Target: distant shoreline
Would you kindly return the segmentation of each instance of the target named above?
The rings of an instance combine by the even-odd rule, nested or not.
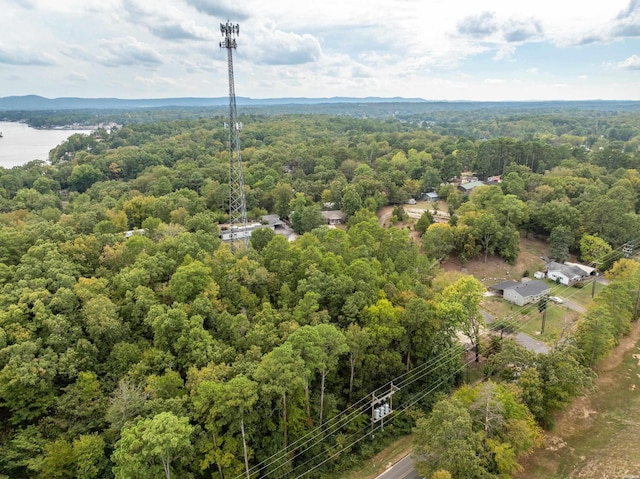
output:
[[[0,120],[0,131],[4,134],[0,141],[0,168],[10,168],[24,165],[35,160],[49,162],[49,152],[54,148],[65,141],[71,136],[77,133],[88,134],[92,131],[86,126],[77,126],[69,125],[64,127],[60,126],[55,128],[32,127],[25,121],[13,121]]]

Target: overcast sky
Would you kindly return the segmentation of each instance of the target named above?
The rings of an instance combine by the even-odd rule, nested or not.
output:
[[[235,86],[237,96],[257,98],[350,96],[417,97],[432,100],[640,99],[640,0],[235,0],[0,0],[0,96],[36,94],[51,98],[66,96],[136,98],[192,97],[220,97],[228,94],[226,52],[220,49],[220,22],[240,23],[238,47],[234,54]]]

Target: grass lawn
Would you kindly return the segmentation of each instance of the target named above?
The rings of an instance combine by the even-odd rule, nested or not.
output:
[[[585,307],[590,303],[592,299],[591,295],[593,287],[592,282],[581,288],[570,286],[561,285],[549,280],[546,279],[542,280],[551,287],[551,296],[559,296],[570,300],[584,307]],[[596,282],[595,292],[596,296],[605,286]]]
[[[585,307],[590,303],[592,299],[591,295],[592,291],[592,283],[582,288],[574,288],[576,287],[567,288],[566,297],[571,300]],[[601,284],[596,282],[595,292],[596,296],[605,286]]]
[[[545,330],[544,334],[539,334],[541,328],[542,316],[537,309],[537,304],[529,305],[522,307],[509,303],[501,298],[495,297],[488,297],[483,300],[481,307],[492,314],[497,319],[501,319],[514,325],[518,330],[523,332],[538,340],[550,345],[554,343],[573,326],[579,314],[572,311],[560,305],[549,303],[545,324]]]
[[[540,334],[542,323],[542,314],[538,312],[536,308],[520,320],[519,319],[520,330],[532,337],[547,344],[554,344],[563,334],[566,335],[567,330],[573,322],[573,316],[565,309],[561,307],[548,307],[545,322],[545,330],[543,334]]]

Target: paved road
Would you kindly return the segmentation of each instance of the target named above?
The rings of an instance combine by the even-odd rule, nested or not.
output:
[[[516,341],[527,349],[533,351],[537,353],[545,354],[549,352],[549,347],[544,343],[536,340],[530,336],[522,332],[518,332],[515,336]]]
[[[420,477],[415,469],[414,469],[412,460],[410,455],[405,456],[405,457],[376,478],[377,479],[419,479]]]

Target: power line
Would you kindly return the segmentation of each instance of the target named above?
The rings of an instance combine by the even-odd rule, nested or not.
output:
[[[370,401],[370,396],[374,396],[393,384],[400,388],[405,388],[428,375],[440,366],[458,358],[461,352],[454,348],[440,354],[419,366],[404,373],[376,389],[373,393],[362,398],[356,403],[330,420],[331,421],[350,411],[346,417],[332,424],[326,424],[312,431],[299,440],[306,439],[301,443],[297,442],[276,453],[266,460],[252,468],[254,474],[256,468],[266,467],[285,457],[288,452],[292,449],[307,445],[310,441],[316,441],[292,457],[289,461],[299,457],[364,414],[364,403]],[[475,360],[473,358],[468,360],[444,379],[438,382],[407,405],[400,408],[394,416],[402,413],[420,401],[443,385]],[[515,311],[509,315],[491,323],[492,327],[496,325],[518,329],[537,318],[533,317],[524,322],[519,322],[517,316],[522,314],[530,305],[526,305]],[[318,464],[297,478],[302,477],[328,461],[338,456],[341,450]],[[293,471],[317,459],[320,453],[301,464],[296,465]],[[603,256],[602,261],[622,249],[620,246]],[[360,441],[370,433],[364,435],[343,449],[348,449],[353,445]],[[275,470],[266,472],[267,476],[284,466],[280,465]],[[488,337],[492,334],[488,331],[478,336]],[[370,426],[366,426],[359,431],[368,430]],[[371,431],[378,430],[381,426],[376,426]],[[490,347],[480,353],[486,353]],[[593,281],[598,280],[595,276]],[[340,421],[345,421],[341,425]]]
[[[424,363],[418,367],[404,373],[393,380],[378,388],[372,393],[364,397],[337,415],[330,419],[324,424],[316,428],[305,435],[251,468],[249,469],[252,475],[256,469],[268,467],[276,463],[286,456],[290,451],[304,447],[305,448],[288,460],[293,460],[355,420],[359,415],[363,414],[364,405],[369,408],[371,395],[376,395],[385,390],[396,380],[402,387],[406,387],[442,366],[458,358],[461,351],[455,349],[444,352]],[[240,474],[233,479],[240,479],[245,474]],[[268,471],[268,475],[283,466],[281,465],[273,471]],[[311,441],[314,444],[308,445]],[[341,417],[346,413],[346,417]],[[321,436],[321,440],[316,440]]]

